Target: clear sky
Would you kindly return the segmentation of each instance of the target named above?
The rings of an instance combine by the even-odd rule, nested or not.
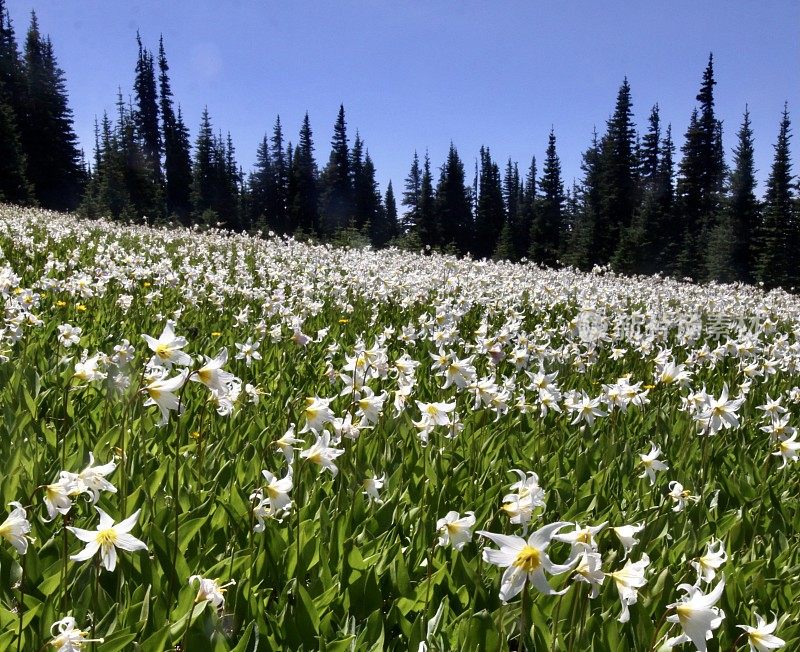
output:
[[[287,136],[295,141],[304,112],[309,111],[320,166],[327,160],[331,133],[339,103],[344,103],[351,140],[358,128],[374,160],[382,188],[391,179],[399,192],[415,151],[429,150],[434,168],[440,166],[452,139],[471,175],[479,147],[485,143],[501,166],[509,156],[526,169],[533,154],[541,161],[551,124],[555,130],[566,185],[580,177],[580,154],[589,144],[593,125],[602,133],[624,75],[631,83],[636,122],[643,132],[651,105],[658,102],[680,148],[709,51],[715,53],[717,115],[723,120],[725,153],[729,160],[745,104],[749,102],[756,143],[756,162],[762,182],[768,173],[784,101],[788,101],[796,132],[800,126],[800,2],[796,0],[515,0],[386,0],[250,0],[6,0],[21,42],[31,8],[37,12],[42,31],[51,35],[59,63],[65,72],[77,132],[89,158],[92,149],[94,117],[113,110],[118,85],[127,96],[131,91],[136,54],[135,30],[140,30],[145,46],[157,50],[159,33],[164,37],[173,88],[194,138],[202,109],[207,104],[215,128],[232,134],[239,163],[249,170],[259,141],[279,113]],[[792,142],[796,173],[800,169],[798,135]]]

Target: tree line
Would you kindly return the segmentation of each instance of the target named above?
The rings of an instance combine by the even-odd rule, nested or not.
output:
[[[473,257],[531,261],[546,266],[570,265],[582,269],[608,265],[622,273],[660,273],[702,281],[762,283],[767,287],[800,288],[800,268],[794,263],[800,243],[800,202],[788,146],[791,136],[788,107],[782,113],[764,197],[756,197],[754,138],[747,107],[737,132],[731,167],[726,164],[722,124],[715,114],[713,56],[709,56],[678,158],[670,124],[664,124],[657,104],[651,108],[644,131],[636,131],[630,84],[624,78],[603,134],[594,131],[589,147],[582,153],[581,178],[565,188],[553,129],[539,170],[535,156],[522,168],[509,158],[501,168],[488,147],[481,147],[471,176],[452,142],[444,163],[435,171],[428,155],[415,153],[399,199],[390,180],[384,195],[379,191],[374,163],[358,131],[351,141],[343,105],[336,116],[328,161],[319,169],[309,117],[306,113],[295,145],[285,135],[280,117],[258,145],[255,167],[247,174],[237,163],[231,135],[214,128],[208,109],[204,110],[194,143],[172,91],[163,39],[155,56],[139,38],[132,93],[127,100],[119,89],[115,114],[96,121],[94,155],[88,163],[77,145],[63,71],[58,67],[49,37],[41,35],[34,13],[21,51],[4,0],[0,0],[0,199],[122,220],[221,226],[238,231],[267,232],[339,242],[440,250]]]

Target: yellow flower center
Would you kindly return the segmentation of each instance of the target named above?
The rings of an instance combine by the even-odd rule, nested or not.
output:
[[[212,370],[208,369],[204,367],[197,371],[199,379],[202,383],[207,384],[212,381]]]
[[[513,565],[522,569],[527,572],[533,572],[541,566],[541,554],[539,549],[526,545],[519,553],[513,563]]]
[[[171,351],[168,345],[162,343],[157,345],[155,349],[156,355],[163,360],[169,358],[171,354]]]
[[[96,540],[98,544],[99,544],[103,547],[113,546],[117,539],[117,533],[113,528],[109,528],[98,532]]]

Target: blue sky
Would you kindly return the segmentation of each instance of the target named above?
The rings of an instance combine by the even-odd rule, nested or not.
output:
[[[441,164],[452,139],[471,173],[480,145],[487,144],[501,165],[509,156],[526,168],[533,154],[541,161],[551,124],[555,130],[566,184],[580,177],[580,154],[589,144],[593,125],[602,133],[624,75],[630,80],[637,124],[644,129],[650,108],[657,101],[680,147],[709,51],[715,52],[717,114],[724,122],[725,150],[729,160],[745,104],[749,102],[755,135],[758,176],[763,181],[768,173],[783,103],[788,100],[796,131],[800,122],[800,2],[796,0],[546,1],[373,1],[94,0],[6,0],[21,42],[31,9],[36,9],[42,31],[51,35],[59,63],[65,71],[77,131],[88,157],[91,153],[94,117],[113,110],[118,85],[129,95],[136,55],[135,33],[138,28],[147,47],[156,50],[160,33],[164,36],[173,88],[194,138],[202,109],[207,104],[215,127],[232,134],[239,162],[249,170],[258,143],[279,113],[288,137],[295,141],[304,112],[309,111],[320,166],[327,160],[333,123],[340,102],[344,103],[351,139],[358,128],[374,160],[382,187],[391,178],[400,191],[414,152],[429,150],[435,168]],[[792,153],[800,151],[795,136]]]

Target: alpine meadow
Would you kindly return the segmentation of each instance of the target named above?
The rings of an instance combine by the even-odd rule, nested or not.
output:
[[[800,650],[800,184],[793,169],[790,107],[798,71],[787,64],[784,26],[800,15],[741,0],[585,3],[374,2],[298,3],[54,3],[0,0],[0,648],[0,652],[686,652]],[[295,145],[281,116],[248,156],[233,143],[254,134],[247,106],[302,118]],[[328,156],[319,164],[309,113],[336,112]],[[121,69],[133,76],[106,108],[98,98]],[[582,149],[573,135],[596,119],[597,105],[609,110]],[[612,106],[596,89],[610,77],[620,83]],[[234,133],[221,130],[197,94],[202,91]],[[646,101],[643,127],[635,125],[634,90]],[[689,121],[671,125],[678,97]],[[43,25],[55,33],[69,81]],[[467,140],[475,157],[459,155],[454,139]],[[544,148],[539,160],[512,140]],[[23,39],[13,22],[31,12]]]

